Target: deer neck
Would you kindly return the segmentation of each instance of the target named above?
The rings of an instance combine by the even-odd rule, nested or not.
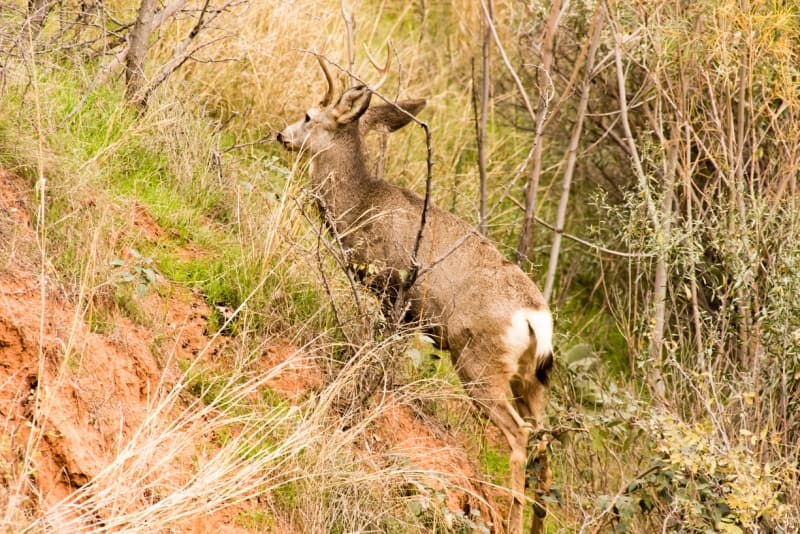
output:
[[[368,194],[373,179],[369,176],[365,165],[359,136],[354,136],[338,140],[328,149],[317,154],[311,162],[311,181],[320,196],[325,208],[333,217],[337,224],[337,229],[341,231],[355,223],[361,215],[359,208],[364,205],[362,201]]]

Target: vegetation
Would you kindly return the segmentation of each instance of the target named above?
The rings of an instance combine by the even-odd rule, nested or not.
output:
[[[800,5],[762,0],[515,2],[496,0],[442,2],[360,0],[345,7],[356,21],[353,72],[369,81],[373,71],[360,45],[377,52],[389,43],[398,61],[383,91],[386,97],[426,97],[434,160],[432,200],[479,226],[547,292],[556,318],[557,354],[546,427],[555,484],[548,499],[547,532],[791,532],[800,522],[800,213],[797,164],[800,145]],[[153,322],[142,309],[147,295],[192,289],[209,305],[207,353],[218,351],[212,361],[180,361],[183,376],[154,399],[146,423],[98,476],[55,504],[25,487],[33,473],[4,463],[8,445],[0,440],[0,523],[8,531],[166,532],[199,515],[250,501],[237,524],[252,531],[279,530],[284,520],[301,532],[463,532],[487,530],[493,519],[445,507],[444,490],[424,470],[399,458],[359,449],[390,410],[389,398],[462,437],[489,483],[503,484],[505,455],[483,439],[483,422],[465,399],[445,358],[412,331],[393,331],[380,316],[377,304],[342,271],[304,184],[305,163],[281,151],[273,135],[315,103],[325,84],[311,49],[349,68],[346,20],[336,2],[120,2],[10,2],[0,12],[0,167],[26,179],[32,242],[1,232],[0,273],[20,263],[53,280],[50,291],[73,304],[94,331],[112,334],[126,321]],[[426,146],[423,131],[410,127],[389,139],[369,139],[369,148],[388,179],[423,193],[426,179]],[[269,381],[286,367],[258,368],[259,357],[280,338],[315,356],[324,382],[292,404],[273,393]],[[156,20],[138,62],[123,55],[146,8]],[[196,466],[189,480],[176,481],[159,468],[187,456]],[[175,354],[156,339],[151,348],[166,363]],[[479,144],[475,135],[485,109],[486,127]],[[142,228],[142,212],[157,230]]]

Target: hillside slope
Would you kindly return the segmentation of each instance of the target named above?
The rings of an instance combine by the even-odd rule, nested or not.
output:
[[[389,325],[374,297],[352,279],[346,252],[327,230],[308,180],[308,160],[283,150],[274,136],[320,101],[326,80],[314,55],[324,54],[339,85],[351,84],[342,68],[369,85],[381,78],[363,49],[380,58],[388,47],[393,62],[377,100],[427,99],[418,125],[366,138],[367,169],[421,195],[431,185],[431,201],[478,228],[543,289],[555,319],[555,362],[543,424],[553,477],[545,526],[547,534],[684,532],[789,533],[800,523],[800,177],[799,3],[737,0],[576,2],[365,0],[135,0],[83,1],[11,0],[0,7],[0,532],[328,532],[453,533],[498,531],[508,507],[508,450],[467,398],[447,355],[411,326]]]
[[[263,503],[273,501],[273,494],[254,484],[251,491],[206,505],[198,504],[212,499],[208,494],[178,495],[177,508],[199,506],[200,513],[184,517],[175,509],[159,518],[155,510],[160,499],[171,500],[198,475],[198,463],[220,452],[219,434],[170,424],[205,412],[191,392],[205,393],[192,386],[191,370],[185,371],[189,361],[222,370],[226,364],[213,361],[233,339],[209,338],[207,327],[208,307],[197,294],[161,278],[162,290],[139,298],[142,313],[148,318],[137,324],[120,313],[113,318],[113,328],[94,332],[85,320],[86,301],[66,296],[46,270],[42,274],[32,254],[26,262],[12,254],[0,270],[0,424],[4,431],[2,446],[2,499],[6,513],[4,523],[11,528],[42,528],[59,532],[138,531],[222,532],[259,531],[267,524],[273,532],[305,531],[292,506],[270,506],[265,518]],[[444,430],[434,419],[422,417],[398,394],[388,392],[378,401],[382,406],[346,447],[355,461],[371,464],[376,476],[387,463],[406,463],[406,478],[418,500],[413,511],[441,503],[451,525],[457,516],[489,527],[503,518],[494,498],[504,501],[504,494],[484,484],[462,435]],[[308,395],[330,385],[317,361],[297,349],[276,339],[253,364],[254,372],[266,377],[245,393],[249,396],[276,395],[271,402],[308,410]],[[35,248],[37,237],[30,218],[31,192],[24,179],[3,171],[0,182],[0,239]],[[141,205],[136,205],[132,227],[154,238],[163,232]],[[152,514],[147,531],[135,523]],[[127,472],[125,463],[137,463],[137,468]],[[213,411],[225,410],[210,401]],[[226,427],[242,427],[230,420]],[[272,489],[281,492],[281,483]]]

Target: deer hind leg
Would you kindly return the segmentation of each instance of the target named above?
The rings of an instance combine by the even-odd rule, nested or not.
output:
[[[509,462],[511,474],[512,503],[509,512],[507,533],[512,534],[522,534],[523,516],[523,503],[525,499],[525,472],[527,457],[527,447],[531,426],[523,420],[508,400],[510,391],[508,378],[505,373],[488,374],[484,368],[481,372],[472,372],[457,365],[466,390],[471,398],[504,435],[508,442],[511,450]],[[469,361],[469,355],[462,353],[460,361]]]
[[[542,428],[548,374],[552,365],[552,358],[544,359],[544,365],[534,354],[526,353],[520,361],[518,372],[511,380],[511,386],[518,412],[538,430]],[[526,466],[527,481],[533,482],[536,498],[533,508],[531,534],[540,534],[543,530],[543,520],[546,515],[546,508],[541,497],[549,491],[551,480],[551,473],[548,465],[547,450],[547,441],[540,439],[534,445],[530,459]]]

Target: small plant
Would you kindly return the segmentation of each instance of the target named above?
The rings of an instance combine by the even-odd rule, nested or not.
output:
[[[152,258],[143,256],[137,249],[130,247],[126,251],[130,255],[129,259],[116,258],[111,261],[111,267],[116,268],[115,279],[122,284],[129,284],[135,288],[136,295],[141,298],[146,297],[149,293],[151,288],[156,286],[159,281],[160,276],[155,269]]]
[[[461,534],[474,533],[489,534],[491,522],[488,525],[477,508],[471,508],[467,510],[451,510],[446,503],[448,484],[443,480],[444,486],[438,487],[431,487],[430,485],[417,482],[413,497],[406,504],[407,511],[419,520],[419,522],[431,532],[445,534]]]

